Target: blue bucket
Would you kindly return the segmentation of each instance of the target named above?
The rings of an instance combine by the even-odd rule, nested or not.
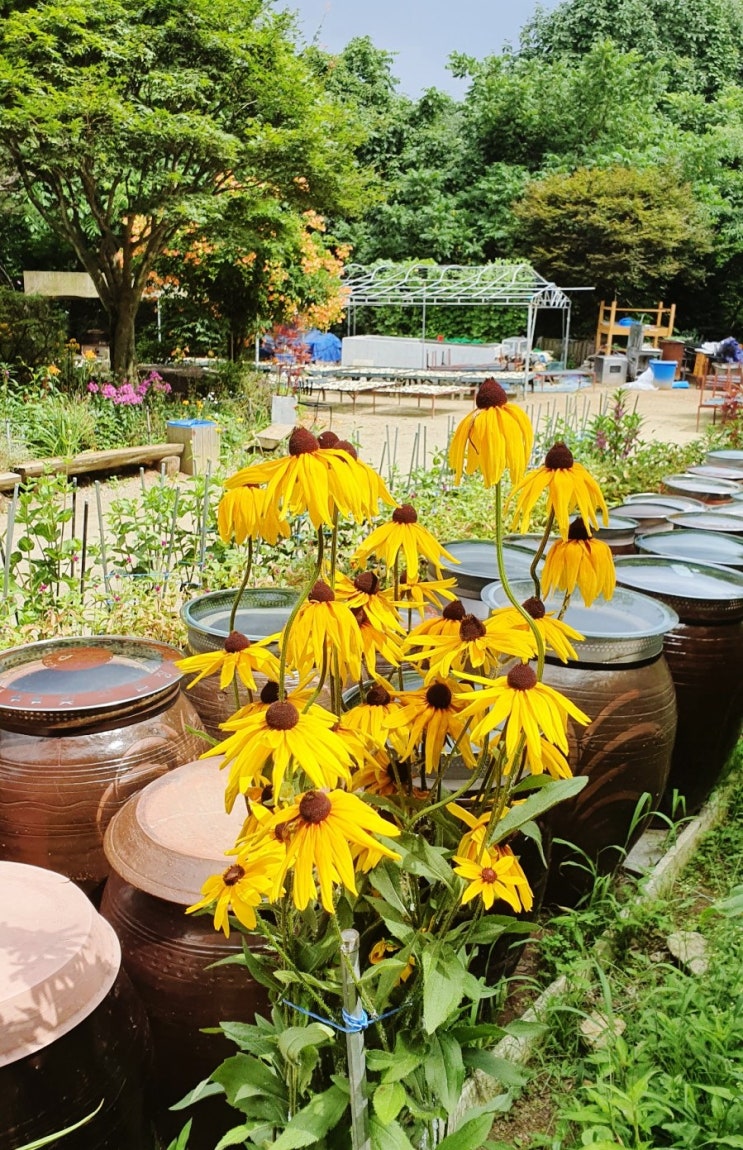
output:
[[[654,381],[659,387],[671,388],[675,377],[677,366],[676,361],[652,360],[648,363],[653,376]]]

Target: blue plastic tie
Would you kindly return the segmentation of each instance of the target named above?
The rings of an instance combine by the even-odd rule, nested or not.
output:
[[[359,1016],[351,1015],[344,1007],[341,1012],[342,1024],[313,1012],[286,1000],[282,1000],[283,1004],[288,1006],[302,1014],[345,1034],[361,1033],[373,1025],[401,1011],[405,1003],[380,1015],[370,1015],[361,1007]]]

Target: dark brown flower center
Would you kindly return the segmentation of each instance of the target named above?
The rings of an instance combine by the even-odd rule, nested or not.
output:
[[[380,684],[375,684],[368,692],[366,698],[367,705],[372,706],[385,706],[391,702],[391,696],[387,690]]]
[[[236,885],[244,876],[246,872],[242,866],[238,864],[232,864],[223,874],[223,881],[226,886],[230,887]]]
[[[305,822],[315,825],[319,824],[327,818],[332,809],[332,804],[327,795],[319,791],[308,791],[301,799],[299,805],[299,814]]]
[[[335,445],[335,449],[338,450],[343,451],[351,456],[355,461],[358,457],[358,453],[354,445],[350,441],[344,440],[339,440]]]
[[[288,730],[296,726],[299,720],[299,713],[296,707],[291,703],[287,701],[272,703],[266,712],[265,719],[267,725],[270,729],[277,730]]]
[[[591,537],[582,518],[578,517],[570,523],[568,534],[568,539],[572,541],[588,541]]]
[[[545,458],[544,465],[548,470],[566,470],[571,468],[574,463],[574,458],[569,448],[562,442],[556,442],[548,452]]]
[[[265,805],[273,802],[273,784],[268,784],[261,789],[261,803]]]
[[[379,578],[373,571],[366,571],[357,576],[354,582],[354,587],[359,591],[368,595],[374,595],[378,591],[379,585]]]
[[[335,600],[335,595],[331,587],[322,580],[318,580],[314,585],[311,590],[308,597],[311,602],[329,602]]]
[[[488,883],[493,883],[496,879],[496,873],[493,868],[489,867],[484,867],[481,872],[481,881]]]
[[[269,704],[276,703],[279,698],[279,684],[273,680],[268,680],[260,691],[260,701],[265,704]]]
[[[392,514],[392,521],[399,524],[412,524],[417,522],[418,518],[417,513],[411,504],[404,504],[394,510]]]
[[[311,453],[319,450],[320,445],[315,436],[305,428],[298,427],[291,433],[288,444],[289,455],[296,456],[306,453]]]
[[[442,613],[443,618],[452,621],[461,621],[465,618],[466,612],[465,608],[461,601],[457,599],[447,604]]]
[[[339,438],[334,431],[326,430],[320,434],[317,438],[320,448],[325,449],[334,449],[339,442]]]
[[[546,611],[543,602],[538,597],[531,597],[521,603],[524,609],[534,620],[544,618]]]
[[[481,621],[474,614],[467,614],[461,619],[459,631],[462,642],[472,642],[486,635],[486,629]]]
[[[250,640],[243,634],[235,630],[229,634],[224,643],[224,650],[228,653],[237,653],[244,650],[250,646]]]
[[[538,681],[537,676],[532,667],[528,664],[520,664],[513,668],[509,672],[507,678],[508,685],[515,690],[528,690],[534,687]]]
[[[362,627],[370,622],[364,607],[352,608],[352,612],[359,626]]]
[[[489,378],[482,382],[476,397],[476,406],[480,409],[502,406],[506,404],[508,400],[507,394],[502,386],[493,378]]]
[[[443,683],[435,683],[426,690],[426,699],[429,705],[436,709],[445,710],[450,706],[452,699],[452,693],[449,687]]]

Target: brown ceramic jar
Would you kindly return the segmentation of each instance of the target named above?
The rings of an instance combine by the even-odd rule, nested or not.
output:
[[[204,728],[195,710],[180,692],[181,674],[173,663],[182,653],[161,643],[115,637],[50,640],[0,654],[0,858],[46,867],[67,875],[92,894],[109,873],[102,845],[107,823],[126,800],[146,783],[202,753],[207,744],[195,732]]]

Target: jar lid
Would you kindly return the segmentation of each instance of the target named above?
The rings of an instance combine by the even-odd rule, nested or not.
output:
[[[707,452],[706,459],[709,464],[717,464],[724,466],[743,468],[743,450],[739,449],[720,449]]]
[[[663,649],[663,635],[679,623],[677,614],[665,604],[634,591],[617,589],[611,599],[597,598],[591,607],[586,607],[577,597],[572,600],[563,617],[564,621],[584,636],[583,641],[574,643],[578,656],[577,663],[606,664],[631,664],[645,661],[659,655]],[[510,602],[501,583],[492,583],[483,590],[482,597],[491,609],[507,606]],[[533,584],[529,582],[512,582],[510,588],[521,602],[533,594]],[[547,611],[559,612],[563,603],[563,595],[554,593],[543,600]]]
[[[219,769],[223,758],[215,757],[186,764],[152,782],[126,803],[110,822],[105,834],[104,850],[111,867],[128,883],[153,896],[186,906],[198,900],[203,883],[214,873],[225,870],[230,863],[224,852],[234,846],[246,817],[245,805],[237,801],[231,814],[225,812],[226,774]]]
[[[249,588],[242,592],[235,620],[235,628],[253,642],[281,632],[298,597],[298,591],[288,588]],[[229,590],[222,590],[201,595],[184,604],[181,610],[181,617],[188,630],[188,643],[191,650],[200,653],[220,649],[230,630],[229,624],[236,592]]]
[[[625,504],[631,504],[638,502],[660,505],[665,508],[671,508],[681,511],[691,511],[706,508],[704,501],[691,497],[655,492],[643,492],[625,496]]]
[[[601,524],[594,534],[597,539],[608,543],[633,536],[639,524],[637,519],[609,513],[608,525]]]
[[[152,704],[176,691],[183,674],[173,663],[183,655],[177,649],[161,643],[128,637],[103,636],[65,638],[38,642],[0,652],[0,728],[27,730],[31,726],[35,734],[59,733],[102,720],[107,722],[141,712],[143,702]]]
[[[679,509],[649,500],[629,502],[611,509],[611,514],[618,513],[619,517],[623,517],[625,513],[632,516],[637,527],[645,523],[668,523],[671,516],[679,513]],[[706,506],[700,503],[700,509]]]
[[[678,529],[670,531],[636,536],[635,543],[638,551],[694,562],[732,567],[743,571],[743,539],[737,536],[715,531]]]
[[[726,514],[724,509],[718,508],[702,512],[684,513],[670,517],[670,522],[676,527],[682,529],[716,531],[734,535],[743,533],[743,515]]]
[[[734,466],[732,463],[728,465],[722,464],[706,464],[688,466],[687,473],[710,477],[711,478],[727,480],[738,483],[743,480],[743,468]]]
[[[100,916],[81,889],[61,874],[25,864],[0,860],[0,1068],[47,1047],[86,1018],[106,997],[118,974],[121,961],[120,945],[112,927]]]
[[[459,589],[479,596],[483,588],[490,582],[498,579],[498,571],[495,542],[491,540],[462,540],[443,543],[443,547],[460,562],[455,566],[442,565],[442,570],[445,577],[455,577]],[[534,553],[523,547],[509,543],[503,545],[503,556],[507,577],[511,579],[528,579]]]
[[[685,493],[698,495],[707,501],[717,501],[730,498],[740,490],[737,484],[728,480],[690,474],[678,474],[664,477],[662,481],[664,486],[671,492]]]
[[[743,618],[743,573],[733,569],[679,559],[647,554],[614,557],[617,584],[657,597],[674,609],[682,622],[695,622],[708,621],[733,622]]]

